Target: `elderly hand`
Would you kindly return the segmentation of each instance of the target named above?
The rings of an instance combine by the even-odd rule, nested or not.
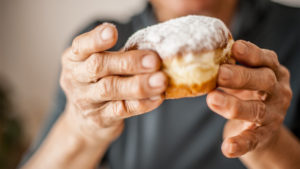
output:
[[[261,151],[272,146],[278,138],[280,129],[292,97],[292,93],[289,82],[289,72],[284,66],[280,65],[275,52],[265,49],[261,49],[252,43],[244,41],[237,41],[232,47],[233,57],[244,66],[223,64],[220,68],[218,80],[219,89],[215,90],[208,94],[207,99],[208,106],[215,112],[228,119],[224,129],[224,140],[222,146],[222,150],[224,155],[231,158],[235,157],[239,157],[251,151]]]
[[[161,62],[157,54],[151,51],[144,51],[136,50],[125,52],[106,52],[104,51],[114,46],[117,40],[117,30],[113,25],[105,23],[97,27],[91,31],[75,38],[71,48],[67,49],[62,58],[63,68],[60,82],[67,98],[67,106],[65,112],[65,117],[73,129],[79,134],[91,140],[97,141],[99,139],[111,141],[117,137],[121,132],[123,128],[123,119],[151,111],[160,105],[163,100],[162,94],[165,90],[167,86],[167,79],[165,75],[159,71]]]

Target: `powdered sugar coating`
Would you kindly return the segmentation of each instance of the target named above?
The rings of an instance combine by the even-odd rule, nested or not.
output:
[[[231,36],[230,32],[224,23],[220,19],[204,16],[190,15],[188,16],[182,17],[174,19],[155,25],[146,28],[138,31],[131,36],[128,40],[125,45],[125,50],[130,50],[131,48],[144,49],[148,49],[156,51],[163,59],[169,57],[177,55],[183,53],[190,53],[214,50],[215,49],[225,47],[228,41]]]

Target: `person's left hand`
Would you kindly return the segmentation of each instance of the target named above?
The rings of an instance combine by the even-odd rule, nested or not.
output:
[[[225,64],[220,67],[217,85],[221,87],[209,93],[207,97],[207,103],[211,110],[228,119],[229,119],[224,128],[224,140],[222,146],[222,151],[225,156],[230,158],[239,157],[251,151],[261,151],[272,146],[276,141],[286,113],[291,101],[292,95],[289,80],[289,71],[279,63],[276,53],[272,51],[260,48],[249,42],[240,40],[235,42],[232,48],[233,58],[243,65],[233,65]]]

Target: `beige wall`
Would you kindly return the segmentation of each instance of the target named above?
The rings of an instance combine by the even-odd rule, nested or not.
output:
[[[74,32],[96,18],[107,17],[111,17],[120,20],[125,20],[130,16],[143,8],[145,0],[0,0],[1,19],[0,30],[1,28],[0,55],[0,76],[5,76],[6,80],[0,83],[9,83],[14,92],[12,93],[17,110],[26,123],[25,128],[30,139],[34,136],[49,109],[54,93],[59,72],[60,56],[64,48]]]
[[[5,76],[6,80],[0,83],[9,83],[11,87],[14,91],[13,96],[17,111],[25,122],[26,131],[29,139],[33,137],[39,129],[41,123],[49,109],[54,93],[57,82],[61,53],[74,32],[94,18],[109,17],[121,20],[125,20],[134,13],[140,11],[143,7],[146,0],[0,0],[0,17],[1,21],[0,28],[0,76]],[[291,0],[300,5],[300,0]]]

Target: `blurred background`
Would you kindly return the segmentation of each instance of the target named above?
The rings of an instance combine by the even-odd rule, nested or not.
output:
[[[58,83],[61,53],[71,40],[73,35],[87,24],[96,19],[106,18],[115,19],[119,21],[126,21],[134,14],[142,10],[147,0],[60,0],[0,0],[0,88],[0,168],[13,168],[21,155],[26,149],[41,128],[41,124],[45,121],[52,105],[51,105]],[[290,6],[300,6],[300,0],[275,0]],[[10,157],[10,160],[4,160],[5,156]]]

